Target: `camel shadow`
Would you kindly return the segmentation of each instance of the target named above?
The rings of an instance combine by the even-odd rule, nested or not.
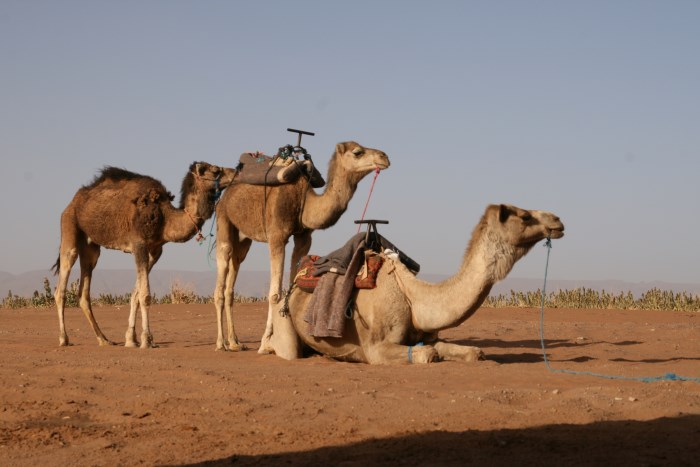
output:
[[[497,339],[463,339],[450,342],[460,345],[476,346],[484,350],[486,359],[502,364],[523,363],[542,363],[544,359],[542,351],[542,341],[533,339],[508,341]],[[560,339],[544,339],[545,349],[552,350],[550,349],[570,348],[577,347],[584,348],[588,346],[602,344],[625,346],[641,344],[641,341],[621,341],[612,343],[605,341],[592,341],[574,342],[570,340]],[[572,358],[554,358],[548,355],[548,360],[555,362],[565,362],[582,363],[598,359],[592,357],[583,355]],[[539,349],[539,352],[503,353],[491,352],[487,349],[521,349]]]
[[[508,354],[492,354],[486,353],[485,356],[486,360],[493,361],[502,364],[527,363],[543,363],[544,361],[543,353],[530,353]],[[563,363],[565,362],[582,363],[594,360],[598,360],[596,358],[587,356],[582,356],[566,359],[556,359],[548,355],[548,361],[553,362],[559,362]]]
[[[577,466],[600,465],[695,465],[700,454],[700,446],[697,442],[697,431],[700,424],[700,415],[686,415],[673,418],[662,418],[646,421],[633,421],[629,420],[596,422],[585,425],[564,424],[540,426],[520,429],[497,429],[488,431],[468,430],[460,432],[433,431],[388,438],[372,438],[352,444],[325,447],[305,451],[258,455],[232,455],[218,459],[189,465],[198,467],[263,465],[267,466],[338,465],[496,465],[557,465]]]
[[[482,348],[502,348],[506,349],[525,348],[536,348],[541,349],[542,343],[540,339],[518,340],[509,341],[498,339],[480,339],[472,339],[450,340],[450,342],[461,345],[470,345]],[[577,347],[584,347],[592,345],[606,344],[618,346],[626,346],[642,344],[644,342],[630,340],[617,342],[584,340],[580,342],[569,339],[544,339],[545,347],[549,349]]]
[[[637,359],[615,358],[609,360],[615,362],[636,363],[665,363],[685,360],[692,361],[700,361],[700,357],[672,357],[674,358],[660,359]]]

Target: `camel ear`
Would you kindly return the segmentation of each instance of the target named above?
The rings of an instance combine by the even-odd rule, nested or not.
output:
[[[345,144],[343,143],[338,143],[336,146],[336,154],[343,154],[345,151]]]
[[[206,171],[206,165],[203,163],[199,162],[192,164],[191,170],[194,175],[199,176],[203,176]]]
[[[504,223],[512,213],[512,211],[509,206],[502,204],[500,204],[499,209],[499,222]]]

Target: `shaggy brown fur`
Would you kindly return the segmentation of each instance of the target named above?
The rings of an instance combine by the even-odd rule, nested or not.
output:
[[[140,306],[142,317],[141,347],[154,347],[148,320],[148,307],[151,300],[148,274],[161,255],[163,245],[168,242],[185,242],[198,232],[205,220],[213,215],[215,195],[233,181],[236,170],[212,165],[205,162],[194,162],[182,182],[180,210],[172,206],[173,197],[158,180],[114,167],[105,167],[91,183],[80,188],[61,215],[61,240],[59,256],[54,268],[55,273],[59,276],[55,293],[60,328],[59,345],[69,345],[64,322],[65,293],[71,268],[76,260],[80,258],[80,305],[94,332],[100,345],[112,344],[101,331],[92,312],[90,296],[90,280],[102,247],[124,251],[134,255],[137,272],[136,284],[132,294],[130,314],[125,346],[136,346],[135,329],[136,310]]]

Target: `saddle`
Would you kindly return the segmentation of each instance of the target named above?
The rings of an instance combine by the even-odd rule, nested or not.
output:
[[[276,186],[295,182],[302,176],[306,177],[313,188],[319,188],[325,186],[325,181],[310,159],[298,160],[293,157],[273,157],[258,152],[254,153],[242,153],[239,159],[238,172],[236,182],[255,185]]]
[[[313,293],[322,276],[328,272],[344,275],[358,249],[362,250],[364,257],[359,270],[355,269],[350,273],[355,274],[354,287],[360,289],[371,289],[376,287],[377,275],[385,260],[384,250],[389,249],[399,254],[399,260],[416,274],[420,269],[420,265],[405,254],[392,243],[378,233],[376,229],[376,223],[389,223],[385,221],[369,220],[355,222],[369,224],[367,232],[355,234],[344,246],[324,257],[313,255],[304,256],[299,262],[297,275],[294,280],[295,284],[304,291]]]
[[[324,257],[308,256],[301,259],[298,265],[298,271],[292,289],[296,287],[313,294],[305,311],[304,320],[309,326],[309,334],[318,337],[342,337],[344,330],[345,322],[353,316],[352,296],[355,289],[371,289],[376,287],[378,273],[385,261],[384,249],[391,248],[393,252],[399,250],[376,232],[376,223],[387,223],[387,221],[359,221],[371,224],[367,233],[359,233],[350,238],[344,246]],[[399,258],[404,257],[410,260],[416,270],[420,266],[399,252]]]
[[[364,255],[364,261],[354,280],[354,287],[358,289],[372,289],[376,287],[376,281],[378,273],[382,266],[385,259],[383,255],[371,250],[365,250]],[[315,263],[322,257],[315,255],[307,255],[300,260],[298,271],[295,281],[295,285],[306,292],[313,293],[322,277],[325,272],[319,272],[319,268]],[[334,272],[330,269],[329,272]]]

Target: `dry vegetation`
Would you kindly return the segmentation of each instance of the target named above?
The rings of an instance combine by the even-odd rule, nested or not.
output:
[[[23,297],[13,294],[11,289],[0,304],[4,308],[23,308],[32,307],[37,308],[54,306],[53,292],[48,278],[44,278],[43,292],[35,291],[31,297]],[[213,297],[197,295],[189,286],[174,282],[171,286],[170,293],[160,297],[154,295],[152,304],[204,304],[213,303]],[[130,303],[131,292],[120,295],[102,294],[92,300],[93,305],[98,306],[103,305],[124,305]],[[79,307],[78,282],[77,280],[70,284],[66,292],[66,307]],[[264,299],[257,297],[246,297],[235,294],[234,301],[238,303],[245,303],[261,301]]]
[[[578,288],[571,290],[559,290],[545,295],[545,307],[551,308],[642,310],[700,311],[700,296],[690,293],[661,290],[654,288],[636,297],[629,291],[616,294],[584,288]],[[482,306],[491,308],[514,307],[539,307],[542,303],[542,291],[538,290],[526,292],[510,290],[510,295],[501,294],[488,297]],[[48,278],[44,278],[43,292],[35,291],[31,297],[14,296],[10,290],[0,304],[3,308],[49,307],[54,305],[53,293]],[[206,304],[213,303],[213,296],[196,295],[192,287],[178,282],[173,282],[170,293],[160,297],[154,296],[153,304]],[[92,301],[96,305],[122,305],[130,303],[130,292],[122,295],[101,294]],[[66,307],[79,307],[78,280],[69,285],[66,296]],[[236,294],[234,302],[241,303],[264,301],[262,297],[247,297]]]

